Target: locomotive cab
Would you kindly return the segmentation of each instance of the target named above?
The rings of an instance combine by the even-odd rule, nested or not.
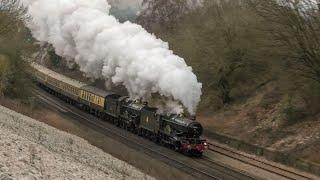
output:
[[[137,101],[132,100],[128,98],[124,98],[126,99],[122,100],[120,110],[121,126],[123,126],[128,129],[134,131],[136,131],[140,124],[141,115],[141,111],[144,106],[140,103]]]
[[[192,122],[188,127],[188,130],[187,137],[192,138],[198,138],[202,135],[203,131],[203,128],[200,123],[196,122]]]

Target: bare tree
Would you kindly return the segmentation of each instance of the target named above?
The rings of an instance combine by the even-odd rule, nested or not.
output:
[[[7,95],[13,97],[26,98],[32,93],[30,88],[32,83],[27,71],[29,66],[28,62],[23,57],[30,56],[32,44],[27,40],[31,38],[28,30],[24,25],[24,21],[27,17],[26,15],[26,11],[21,5],[19,0],[2,0],[0,3],[0,56],[1,64],[6,66],[2,66],[0,76],[1,90],[2,92],[0,94]]]
[[[161,27],[165,26],[168,29],[172,29],[173,25],[175,25],[179,21],[182,16],[189,12],[192,8],[196,6],[196,4],[195,0],[143,0],[142,7],[143,5],[143,9],[137,19],[138,23],[144,26],[148,30],[152,29],[153,26],[157,25]]]
[[[273,36],[275,45],[285,49],[284,54],[285,57],[292,62],[293,67],[303,76],[307,78],[312,79],[320,83],[320,15],[319,10],[320,0],[267,0],[269,1],[261,0],[249,0],[249,5],[262,17],[266,20],[266,23],[270,23],[273,25],[268,30]]]
[[[0,5],[0,35],[7,35],[8,37],[9,32],[10,32],[14,31],[15,27],[16,27],[20,24],[25,20],[27,19],[26,10],[21,4],[19,0],[1,0]]]

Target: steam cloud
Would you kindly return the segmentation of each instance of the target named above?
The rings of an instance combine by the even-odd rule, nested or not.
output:
[[[106,80],[107,84],[121,84],[125,86],[131,98],[136,99],[141,98],[145,100],[150,100],[153,94],[158,93],[169,103],[165,104],[176,113],[181,113],[181,109],[179,103],[186,107],[190,114],[195,114],[197,106],[200,100],[202,84],[197,81],[197,78],[193,72],[191,67],[188,67],[183,59],[173,54],[167,43],[150,34],[139,25],[129,22],[121,23],[115,18],[109,14],[110,5],[105,0],[23,0],[23,5],[27,8],[32,20],[27,24],[35,38],[40,41],[47,42],[53,45],[57,54],[74,62],[79,65],[81,71],[89,77],[97,79],[101,78]],[[174,103],[176,108],[172,108]]]

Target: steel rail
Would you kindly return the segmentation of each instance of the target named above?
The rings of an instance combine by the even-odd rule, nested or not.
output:
[[[199,159],[207,162],[208,162],[208,163],[216,165],[224,168],[229,170],[230,171],[243,175],[245,178],[246,176],[246,180],[251,179],[259,179],[259,178],[253,175],[251,175],[248,173],[242,170],[237,170],[234,168],[228,165],[221,163],[220,163],[209,158],[210,157],[203,156],[202,159]]]
[[[209,148],[209,150],[237,160],[242,162],[264,170],[272,173],[276,174],[285,178],[294,180],[298,178],[294,178],[279,172],[274,172],[276,171],[269,169],[272,168],[285,172],[294,176],[298,176],[300,180],[300,178],[307,179],[313,179],[311,178],[306,176],[292,171],[278,166],[272,164],[244,154],[238,152],[229,148],[224,147],[219,145],[208,142]],[[265,166],[269,166],[269,168],[267,167],[263,167],[256,164],[255,163],[244,160],[243,158],[244,158],[260,163]],[[230,152],[229,153],[223,152],[221,152],[221,149],[224,151]],[[236,156],[240,156],[241,157],[236,157]],[[212,148],[212,146],[214,147],[216,148]],[[219,148],[220,150],[220,151],[218,150]],[[234,155],[229,155],[232,154]]]

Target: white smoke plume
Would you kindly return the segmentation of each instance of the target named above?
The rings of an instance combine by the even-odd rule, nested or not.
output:
[[[200,100],[202,86],[193,72],[191,67],[187,66],[183,59],[173,54],[167,43],[150,34],[139,25],[128,22],[121,23],[115,18],[109,14],[110,5],[105,0],[22,0],[23,4],[28,10],[28,12],[32,19],[27,25],[31,30],[34,37],[38,40],[52,44],[58,55],[73,60],[87,76],[97,79],[101,78],[116,85],[121,84],[125,86],[131,98],[136,99],[150,100],[152,94],[157,93],[167,99],[171,99],[182,104],[191,114],[195,114],[197,106]],[[168,101],[168,107],[172,106],[172,101]]]

